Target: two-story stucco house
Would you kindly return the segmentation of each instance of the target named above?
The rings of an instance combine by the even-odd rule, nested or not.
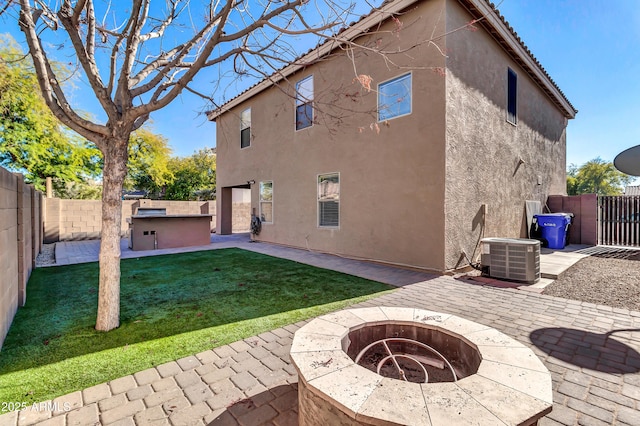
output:
[[[544,203],[549,194],[565,194],[566,127],[577,111],[511,28],[487,0],[398,0],[388,2],[340,33],[340,37],[367,48],[346,49],[331,41],[323,44],[271,78],[256,85],[208,115],[217,125],[217,233],[231,233],[232,188],[251,188],[252,208],[264,220],[257,240],[284,245],[441,272],[450,271],[468,265],[462,253],[477,255],[480,237],[526,237],[525,200],[538,200]]]

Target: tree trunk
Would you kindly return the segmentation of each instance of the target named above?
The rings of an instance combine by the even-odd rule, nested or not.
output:
[[[118,137],[108,143],[104,152],[103,186],[102,203],[102,225],[99,261],[100,270],[98,307],[96,325],[96,329],[102,331],[109,331],[119,326],[120,304],[120,259],[121,255],[120,244],[122,204],[122,192],[123,184],[126,174],[128,135]]]

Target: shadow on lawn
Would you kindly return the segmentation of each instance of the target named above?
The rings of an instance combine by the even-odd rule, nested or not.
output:
[[[216,250],[121,260],[121,327],[106,333],[94,330],[97,302],[98,263],[36,269],[29,280],[27,305],[19,310],[4,344],[0,358],[0,374],[36,367],[108,349],[121,347],[246,320],[267,321],[263,318],[275,314],[285,315],[279,321],[297,322],[302,318],[299,310],[373,294],[391,289],[389,285],[299,263],[239,249]],[[208,348],[217,345],[213,336],[207,343]],[[317,315],[313,311],[306,316]]]

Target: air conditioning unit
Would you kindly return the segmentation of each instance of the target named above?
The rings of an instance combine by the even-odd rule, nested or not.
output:
[[[489,276],[495,278],[521,282],[529,284],[536,283],[540,278],[540,244],[539,240],[525,239],[489,238],[485,238],[481,240],[481,264],[483,272]]]

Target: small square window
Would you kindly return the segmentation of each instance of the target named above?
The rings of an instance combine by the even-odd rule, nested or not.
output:
[[[378,121],[383,121],[410,114],[412,111],[412,75],[409,73],[378,85]]]
[[[250,146],[251,142],[251,108],[242,111],[240,118],[241,128],[240,132],[241,136],[241,148],[245,148]]]
[[[313,76],[308,76],[296,84],[296,130],[300,130],[312,126],[313,122],[313,101],[314,95],[313,80]]]

